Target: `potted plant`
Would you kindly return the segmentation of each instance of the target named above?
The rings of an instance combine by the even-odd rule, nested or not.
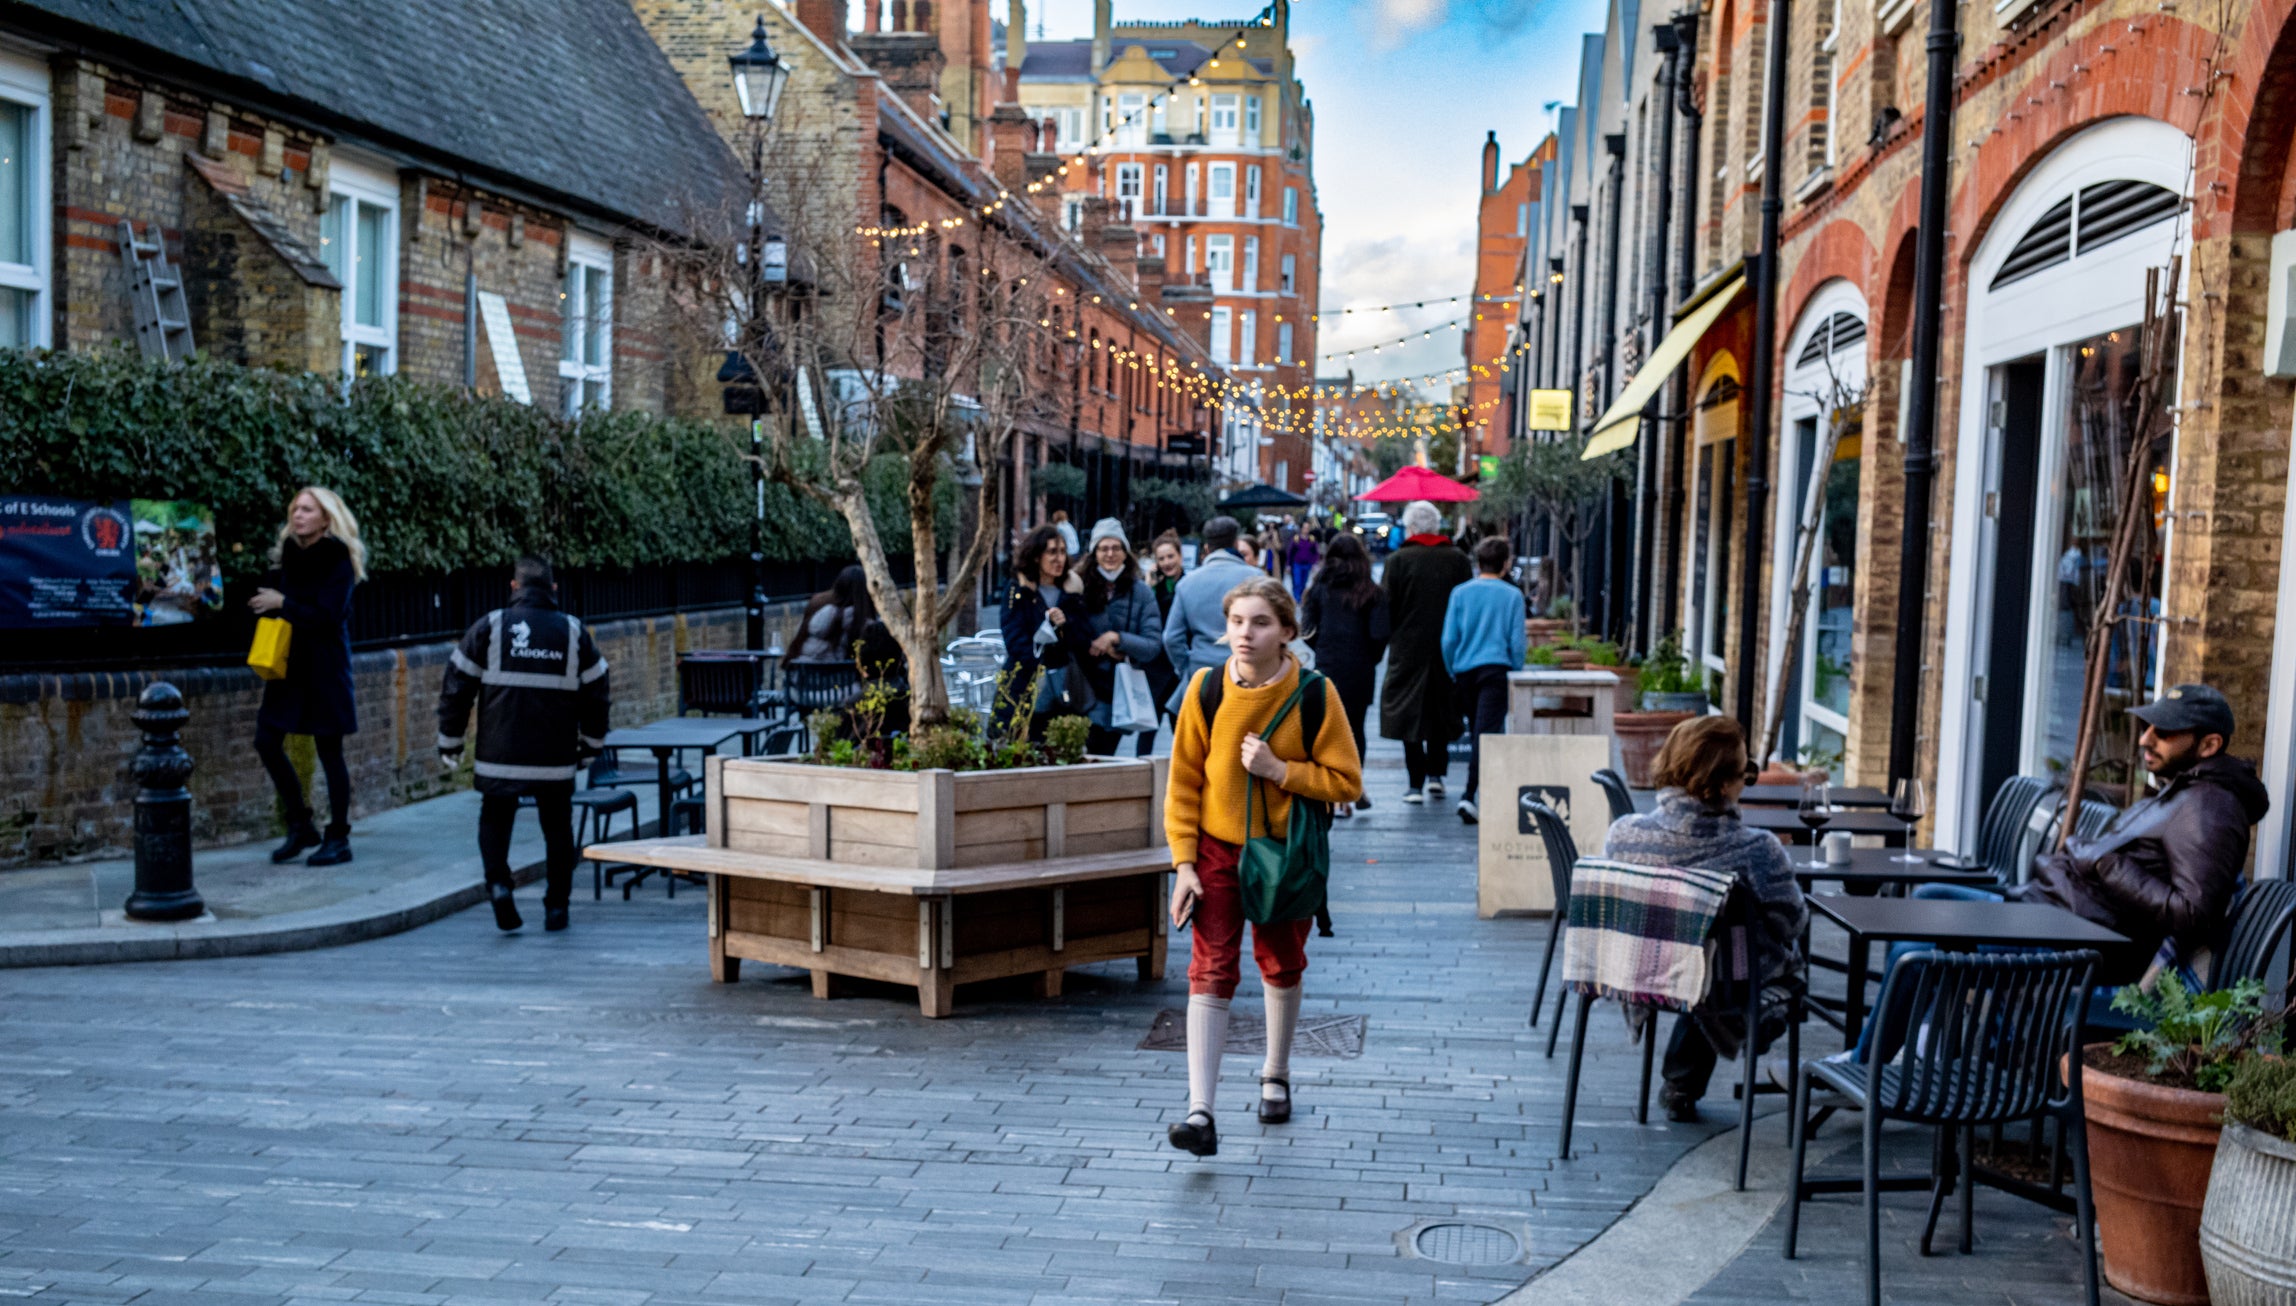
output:
[[[2296,1196],[2296,1063],[2277,1055],[2248,1057],[2239,1062],[2225,1090],[2223,1126],[2202,1211],[2200,1249],[2211,1297],[2218,1303],[2296,1303],[2296,1222],[2289,1218],[2292,1196]]]
[[[1671,712],[1698,715],[1707,712],[1708,699],[1700,676],[1692,669],[1676,635],[1670,634],[1659,641],[1644,658],[1639,673],[1642,709],[1646,712]]]
[[[2083,1090],[2099,1246],[2106,1280],[2131,1298],[2172,1306],[2207,1306],[2211,1298],[2200,1251],[2202,1209],[2218,1147],[2227,1084],[2263,1039],[2277,1040],[2281,1017],[2264,1018],[2262,982],[2249,979],[2225,990],[2191,994],[2174,971],[2162,971],[2150,993],[2135,984],[2116,990],[2111,1009],[2136,1019],[2138,1027],[2114,1043],[2083,1048]]]
[[[1639,788],[1650,788],[1656,755],[1673,729],[1683,721],[1704,712],[1703,696],[1694,696],[1695,711],[1680,706],[1685,697],[1679,690],[1688,675],[1675,637],[1667,636],[1654,647],[1637,670],[1621,672],[1622,684],[1631,676],[1639,691],[1642,711],[1618,710],[1613,713],[1613,735],[1618,740],[1621,772],[1629,785]]]

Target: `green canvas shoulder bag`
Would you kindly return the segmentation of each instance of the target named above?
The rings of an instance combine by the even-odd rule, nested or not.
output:
[[[1265,781],[1256,775],[1247,789],[1246,840],[1239,854],[1238,876],[1247,920],[1255,925],[1300,920],[1314,916],[1325,905],[1330,864],[1329,841],[1331,810],[1328,805],[1294,793],[1286,837],[1273,837],[1271,818],[1263,811],[1258,824],[1272,833],[1253,836],[1255,799]],[[1267,740],[1303,696],[1313,693],[1317,706],[1321,706],[1324,677],[1318,672],[1302,671],[1297,688],[1259,733]],[[1322,713],[1302,710],[1303,736],[1312,755],[1314,736],[1303,729]]]

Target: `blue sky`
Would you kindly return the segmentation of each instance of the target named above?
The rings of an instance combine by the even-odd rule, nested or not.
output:
[[[1503,165],[1525,157],[1552,124],[1543,104],[1575,94],[1580,34],[1601,29],[1607,10],[1599,0],[1294,0],[1292,35],[1300,75],[1317,117],[1316,182],[1324,216],[1322,308],[1382,304],[1463,293],[1472,287],[1474,226],[1482,143],[1488,130],[1498,131]],[[1456,320],[1463,308],[1451,305],[1416,313],[1359,315],[1325,322],[1318,352],[1394,339],[1405,332]],[[1358,378],[1383,379],[1455,366],[1461,358],[1456,330],[1356,360]],[[1116,0],[1117,19],[1246,18],[1260,7],[1251,0]],[[1092,0],[1030,0],[1030,28],[1054,39],[1090,36]],[[1318,363],[1324,376],[1345,370],[1343,358]]]

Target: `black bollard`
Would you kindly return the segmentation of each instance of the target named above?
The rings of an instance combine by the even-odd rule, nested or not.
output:
[[[145,737],[132,769],[139,789],[135,802],[135,889],[123,907],[129,919],[163,922],[196,918],[206,911],[193,882],[191,835],[191,797],[185,784],[195,764],[181,745],[180,730],[190,717],[179,689],[164,681],[146,686],[131,717]]]

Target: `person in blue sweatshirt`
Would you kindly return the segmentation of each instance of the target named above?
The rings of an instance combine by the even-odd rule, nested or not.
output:
[[[1466,788],[1456,810],[1462,821],[1472,825],[1478,822],[1479,740],[1484,733],[1504,733],[1507,707],[1507,674],[1523,665],[1527,650],[1526,603],[1522,590],[1507,578],[1514,561],[1512,543],[1501,534],[1482,540],[1473,551],[1478,577],[1452,591],[1446,608],[1441,645],[1445,667],[1454,684],[1456,697],[1469,720],[1471,751]]]

